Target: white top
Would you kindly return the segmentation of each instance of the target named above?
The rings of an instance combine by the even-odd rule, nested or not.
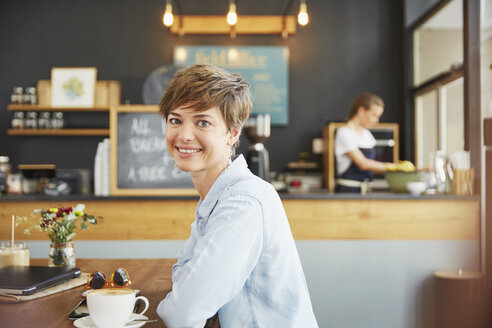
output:
[[[348,126],[345,126],[338,129],[336,133],[335,142],[335,153],[337,168],[337,176],[341,175],[348,169],[352,162],[350,158],[345,153],[361,148],[373,148],[376,144],[376,140],[368,129],[362,129],[362,133],[360,134]]]

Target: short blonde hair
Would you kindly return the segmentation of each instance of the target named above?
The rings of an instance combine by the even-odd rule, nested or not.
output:
[[[208,64],[195,64],[180,70],[177,72],[163,96],[159,106],[159,112],[167,119],[170,111],[183,106],[187,108],[193,107],[197,111],[203,111],[217,106],[220,110],[224,118],[229,131],[242,127],[252,111],[252,96],[249,88],[249,84],[237,74],[233,74],[224,69]]]

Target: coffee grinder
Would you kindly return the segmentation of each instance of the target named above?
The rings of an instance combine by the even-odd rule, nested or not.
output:
[[[268,152],[263,143],[270,135],[270,114],[258,114],[256,115],[251,115],[246,122],[243,131],[251,143],[247,151],[246,159],[250,170],[254,174],[265,180],[268,180],[269,172],[269,157]]]

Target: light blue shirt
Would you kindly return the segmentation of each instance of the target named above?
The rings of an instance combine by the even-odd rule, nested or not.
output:
[[[244,158],[241,154],[231,164],[215,181],[204,200],[200,200],[197,206],[195,220],[191,226],[191,235],[178,252],[178,261],[174,266],[172,275],[173,285],[172,290],[158,306],[157,312],[168,328],[187,327],[203,327],[207,319],[211,317],[218,311],[221,327],[225,328],[236,327],[242,328],[257,327],[318,327],[312,308],[310,297],[296,247],[284,209],[278,194],[270,184],[255,176],[249,170]]]

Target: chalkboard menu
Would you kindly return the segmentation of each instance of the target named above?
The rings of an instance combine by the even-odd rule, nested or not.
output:
[[[127,105],[112,108],[110,121],[111,137],[111,194],[116,195],[183,195],[196,194],[189,174],[178,169],[167,150],[165,138],[166,124],[158,112],[157,106]]]
[[[180,46],[174,47],[174,64],[178,66],[187,66],[193,64],[200,64],[207,63],[216,65],[228,70],[231,72],[240,74],[250,85],[253,96],[253,114],[270,114],[272,125],[287,125],[289,121],[288,96],[288,65],[289,51],[287,47],[273,46]]]

